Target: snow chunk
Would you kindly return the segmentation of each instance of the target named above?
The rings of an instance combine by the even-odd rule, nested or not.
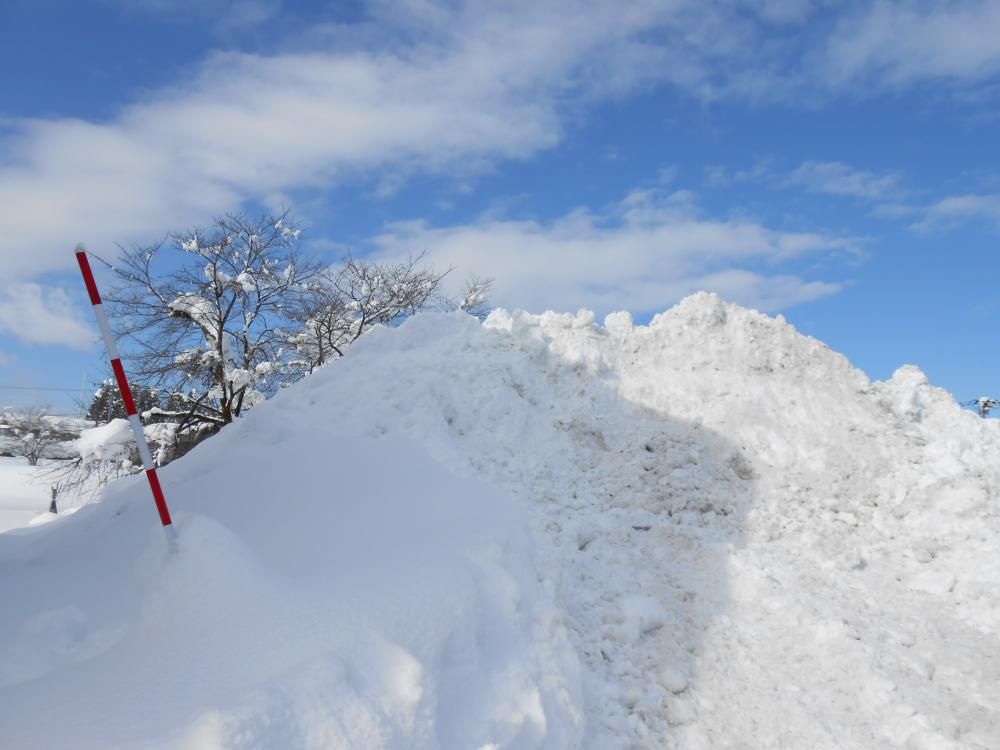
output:
[[[889,405],[894,414],[900,418],[917,422],[921,420],[930,402],[929,383],[926,374],[919,368],[913,365],[904,365],[895,371],[888,384],[891,389],[891,394]]]
[[[483,323],[483,328],[507,332],[511,332],[513,325],[513,319],[510,313],[506,309],[500,308],[494,308],[488,315]]]
[[[188,317],[204,329],[208,329],[214,313],[214,306],[211,301],[202,296],[195,293],[181,295],[168,304],[168,308],[176,315]]]
[[[698,292],[685,298],[667,312],[656,315],[650,325],[654,327],[665,321],[667,318],[684,321],[689,324],[695,326],[718,327],[726,324],[728,317],[728,310],[731,306],[716,294],[707,292]]]
[[[634,641],[657,630],[665,625],[668,619],[668,615],[661,601],[651,596],[631,596],[623,599],[621,604],[623,621],[622,628],[622,633],[627,640]]]
[[[634,328],[634,322],[632,314],[626,311],[620,311],[611,313],[605,317],[604,323],[604,327],[611,335],[619,338],[623,338],[632,332]]]
[[[79,438],[74,443],[75,448],[85,462],[94,461],[127,461],[134,441],[130,424],[126,419],[114,419],[109,423],[82,431]]]

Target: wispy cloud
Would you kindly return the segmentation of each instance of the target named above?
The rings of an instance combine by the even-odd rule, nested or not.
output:
[[[749,220],[712,219],[700,216],[693,194],[685,192],[636,191],[601,213],[581,208],[551,222],[486,219],[462,226],[434,227],[423,221],[395,223],[374,240],[380,257],[400,257],[430,248],[430,260],[443,267],[448,265],[496,278],[496,303],[530,309],[573,309],[582,306],[603,310],[626,308],[641,313],[661,310],[689,292],[704,289],[718,292],[731,300],[773,311],[838,292],[839,282],[803,279],[787,271],[786,263],[810,256],[856,252],[855,239],[816,233],[778,231]]]
[[[904,223],[917,232],[945,231],[963,227],[971,222],[984,222],[1000,228],[1000,195],[991,191],[990,180],[979,177],[976,181],[985,192],[947,196],[929,204],[927,194],[931,191],[910,186],[900,171],[876,172],[859,168],[840,161],[806,161],[791,170],[777,168],[773,159],[761,159],[748,169],[732,170],[716,165],[705,169],[703,184],[708,188],[728,188],[745,184],[759,184],[774,190],[803,190],[810,193],[855,199],[869,204],[868,216]]]
[[[763,158],[755,161],[752,167],[734,170],[721,165],[709,165],[704,170],[704,183],[707,188],[727,188],[736,185],[751,183],[775,183],[778,177],[772,159],[768,158]]]
[[[16,283],[0,288],[0,332],[6,332],[32,344],[58,344],[82,350],[91,349],[95,340],[95,334],[78,320],[82,314],[73,304],[64,290],[32,283]]]
[[[829,162],[807,161],[791,172],[785,180],[786,185],[803,188],[810,192],[852,197],[874,201],[882,201],[897,197],[903,192],[901,175],[894,173],[879,174],[855,168],[842,162]]]
[[[819,62],[829,84],[837,88],[852,87],[859,83],[880,86],[901,87],[928,80],[941,79],[964,83],[984,81],[1000,72],[1000,4],[994,0],[948,0],[944,2],[915,2],[895,0],[866,4],[863,9],[842,20],[831,35]]]
[[[661,167],[657,173],[657,182],[663,185],[667,185],[676,181],[680,172],[679,168],[673,165]]]
[[[879,173],[859,168],[840,161],[825,161],[809,160],[792,169],[780,168],[775,158],[760,158],[749,168],[732,170],[716,164],[704,170],[704,184],[710,188],[725,188],[746,184],[761,184],[775,190],[803,190],[809,193],[855,198],[879,205],[891,202],[897,203],[909,193],[902,174],[896,171]]]
[[[1000,194],[966,194],[945,198],[923,209],[923,219],[913,224],[913,228],[919,231],[927,231],[954,228],[972,221],[985,221],[993,224],[1000,230]]]

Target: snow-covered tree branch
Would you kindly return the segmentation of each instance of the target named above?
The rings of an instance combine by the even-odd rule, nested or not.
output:
[[[215,428],[227,424],[278,386],[284,362],[284,331],[293,322],[290,313],[298,307],[294,300],[319,271],[319,264],[305,260],[296,248],[300,233],[285,214],[252,219],[242,214],[231,214],[218,218],[208,230],[193,230],[153,245],[124,250],[119,266],[114,268],[119,284],[108,296],[117,332],[122,338],[131,373],[138,382],[168,392],[181,423],[207,424]]]
[[[439,272],[422,265],[425,257],[421,255],[396,264],[370,262],[348,256],[341,265],[316,274],[305,294],[299,296],[295,317],[299,327],[288,334],[287,343],[301,356],[301,365],[309,371],[343,355],[348,347],[374,326],[392,326],[437,302],[442,281],[451,269]]]
[[[455,301],[441,295],[442,282],[452,269],[438,271],[426,265],[424,254],[399,262],[374,262],[350,256],[332,267],[307,258],[297,249],[300,232],[286,213],[253,219],[239,213],[219,217],[208,229],[193,229],[149,246],[125,249],[113,270],[117,283],[106,297],[130,375],[144,401],[140,408],[157,422],[173,424],[180,453],[191,435],[199,439],[218,430],[282,386],[343,355],[350,345],[375,326],[392,326],[426,308],[461,310],[482,316],[491,281],[472,278]],[[116,396],[108,395],[96,408],[107,419],[122,416]]]
[[[983,396],[978,399],[976,399],[974,403],[978,410],[980,416],[984,418],[988,416],[991,411],[997,407],[1000,403],[997,399]]]

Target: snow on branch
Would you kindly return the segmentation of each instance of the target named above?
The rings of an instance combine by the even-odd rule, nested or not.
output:
[[[980,416],[984,418],[988,416],[991,411],[1000,405],[1000,401],[994,398],[985,396],[979,398],[961,403],[961,406],[968,408],[975,408],[978,412]]]

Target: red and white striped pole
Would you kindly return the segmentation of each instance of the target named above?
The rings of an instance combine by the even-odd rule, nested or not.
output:
[[[176,535],[162,489],[156,472],[156,468],[144,434],[143,427],[122,365],[120,356],[107,319],[86,252],[82,245],[78,245],[75,252],[110,360],[131,427],[152,493],[159,516],[171,549],[176,549]]]

